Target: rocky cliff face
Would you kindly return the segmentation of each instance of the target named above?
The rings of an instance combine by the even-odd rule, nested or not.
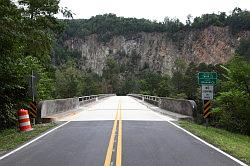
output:
[[[115,37],[108,43],[99,43],[96,35],[89,36],[84,39],[78,38],[67,39],[64,44],[69,50],[78,52],[80,56],[79,59],[79,63],[82,69],[90,69],[98,74],[102,74],[102,71],[105,66],[108,57],[112,57],[121,65],[126,65],[130,63],[136,64],[134,70],[138,70],[146,66],[150,68],[153,71],[164,73],[171,74],[176,60],[177,58],[181,58],[187,63],[193,62],[198,63],[204,62],[210,64],[225,63],[233,56],[234,52],[238,45],[241,38],[245,38],[250,36],[250,32],[244,32],[234,35],[230,32],[229,28],[224,28],[211,26],[206,29],[184,32],[177,34],[177,39],[174,40],[170,37],[165,37],[168,35],[161,33],[141,33],[129,38],[122,36]]]

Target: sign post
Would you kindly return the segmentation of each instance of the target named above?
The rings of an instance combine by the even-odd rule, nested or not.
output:
[[[33,103],[35,100],[35,82],[36,76],[35,78],[34,73],[32,69],[31,78],[31,87],[32,99]]]
[[[203,103],[203,116],[206,120],[206,127],[208,124],[208,119],[211,114],[210,110],[211,108],[211,100],[213,99],[214,93],[214,86],[217,82],[217,73],[215,72],[199,72],[198,75],[198,84],[202,86],[201,90]]]

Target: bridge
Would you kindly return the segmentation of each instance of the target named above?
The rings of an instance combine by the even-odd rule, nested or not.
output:
[[[169,115],[166,113],[156,111],[161,109],[152,102],[160,103],[158,98],[136,95],[128,96],[112,96],[91,102],[83,106],[79,106],[74,114],[68,114],[60,119],[59,125],[55,128],[0,158],[0,165],[17,166],[43,166],[47,165],[60,166],[99,166],[103,165],[108,166],[182,166],[232,166],[243,165],[238,160],[211,145],[178,126],[178,122],[174,115]],[[152,101],[151,105],[146,100]],[[93,96],[92,100],[96,99]]]

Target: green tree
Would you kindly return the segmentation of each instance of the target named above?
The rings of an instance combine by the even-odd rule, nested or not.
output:
[[[184,83],[184,93],[188,96],[186,97],[190,100],[196,100],[198,94],[196,94],[198,86],[199,86],[198,84],[197,73],[198,75],[197,71],[197,67],[195,63],[193,62],[191,62],[188,66],[185,72],[184,81],[183,79]]]
[[[250,61],[250,38],[246,39],[244,39],[240,41],[240,45],[239,46],[236,50],[235,53],[240,56],[244,57],[246,60]]]
[[[169,97],[171,93],[172,89],[171,84],[171,79],[169,75],[164,75],[161,79],[158,85],[157,94],[157,96],[164,97]]]
[[[29,90],[29,82],[31,71],[32,69],[37,75],[37,87],[38,99],[52,98],[53,88],[52,74],[49,72],[53,72],[50,65],[51,43],[53,36],[51,32],[56,30],[57,22],[53,14],[55,14],[54,10],[45,12],[44,5],[37,1],[32,1],[32,2],[38,9],[39,13],[33,11],[33,16],[31,19],[31,12],[27,12],[33,10],[31,6],[23,3],[24,7],[15,4],[9,0],[2,0],[0,3],[0,29],[1,33],[0,38],[0,69],[1,67],[0,73],[1,83],[0,98],[1,102],[0,107],[1,113],[0,117],[1,125],[0,129],[1,129],[15,125],[16,119],[15,114],[18,109],[21,108],[23,101],[26,101],[30,99],[28,92]],[[43,1],[47,7],[58,8],[58,4],[54,4],[55,6],[51,6],[47,2]],[[31,1],[20,1],[20,5],[23,2],[31,2]],[[45,25],[44,19],[47,20]]]
[[[141,93],[143,93],[151,95],[157,95],[158,91],[158,86],[161,80],[161,75],[158,73],[147,70],[146,70],[142,72],[139,78],[139,85]]]
[[[103,93],[102,92],[101,77],[95,73],[91,72],[87,72],[86,74],[85,72],[84,81],[84,85],[85,85],[82,93],[80,94],[83,95],[91,95]]]
[[[231,30],[234,34],[240,31],[247,30],[249,30],[250,28],[250,12],[245,10],[241,10],[241,9],[236,7],[233,11],[231,15],[228,16],[227,20],[227,24],[230,28]]]
[[[128,76],[125,78],[126,79],[122,81],[122,84],[120,90],[118,94],[121,95],[125,95],[131,93],[140,93],[139,89],[139,85],[138,80],[135,76]]]
[[[175,62],[174,68],[173,70],[173,74],[171,80],[171,81],[173,88],[173,96],[175,96],[175,94],[183,93],[184,87],[184,73],[186,69],[186,63],[181,59],[177,59]]]
[[[188,14],[187,16],[186,25],[187,27],[191,27],[192,23],[192,18],[193,18],[191,14]]]
[[[246,134],[250,134],[250,91],[249,87],[250,83],[250,63],[246,61],[239,57],[236,57],[232,60],[231,60],[227,67],[223,67],[228,71],[226,77],[228,81],[222,82],[222,89],[219,95],[216,99],[217,108],[214,109],[219,117],[219,125],[220,125],[228,130],[236,132],[240,132]]]
[[[60,68],[56,70],[55,76],[56,80],[56,89],[57,97],[60,98],[68,98],[75,97],[78,95],[80,95],[79,92],[82,92],[84,87],[84,79],[81,74],[79,70],[76,69],[74,61],[68,61],[65,65]]]
[[[175,18],[173,19],[168,18],[170,17],[165,17],[164,21],[165,27],[166,25],[166,30],[167,32],[172,34],[173,33],[177,32],[183,28],[184,26],[184,24],[180,22],[180,20]]]
[[[25,10],[26,15],[30,17],[31,19],[35,19],[41,16],[42,15],[46,15],[51,16],[58,13],[59,11],[59,0],[38,0],[40,1],[34,0],[18,0],[19,4],[25,6],[21,9]]]
[[[114,59],[110,58],[108,58],[106,64],[106,65],[103,71],[103,76],[102,74],[105,84],[106,93],[114,93],[118,92],[119,82],[119,69],[120,71],[118,64]]]

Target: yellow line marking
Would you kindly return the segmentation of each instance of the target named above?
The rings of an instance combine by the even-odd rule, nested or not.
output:
[[[120,102],[119,100],[118,108],[117,110],[115,119],[111,135],[110,139],[109,144],[106,155],[104,166],[110,166],[111,161],[112,157],[112,153],[114,144],[115,136],[117,125],[119,111],[118,110],[120,106]]]
[[[116,166],[121,166],[122,164],[122,116],[121,107],[121,103],[120,105],[119,111],[120,113],[119,119],[119,123],[118,138],[117,148],[116,161]]]

